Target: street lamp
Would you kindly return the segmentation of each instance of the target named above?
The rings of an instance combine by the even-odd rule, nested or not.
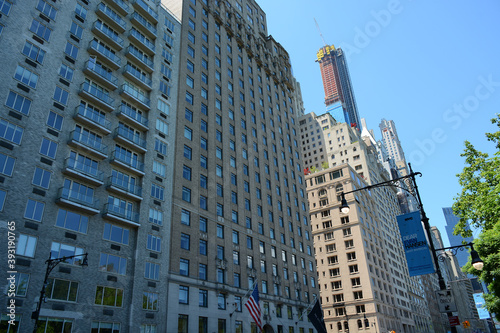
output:
[[[432,234],[430,228],[429,219],[425,213],[415,178],[417,175],[422,176],[421,172],[413,172],[410,162],[409,165],[410,172],[408,175],[400,177],[387,181],[370,185],[347,192],[341,192],[341,202],[340,211],[345,214],[349,213],[350,209],[345,198],[345,194],[353,193],[358,191],[387,186],[394,186],[403,189],[409,193],[417,200],[417,204],[419,208],[422,222],[425,230],[434,264],[436,268],[440,290],[447,290],[446,285],[442,273],[438,264],[438,257],[436,253],[437,251],[432,240]],[[414,194],[407,189],[397,185],[397,182],[404,179],[411,179],[411,184],[415,192]],[[476,269],[482,268],[483,264],[475,250],[473,255],[471,250],[471,254],[473,260],[473,264]],[[457,333],[456,327],[451,326],[451,333]],[[448,318],[453,316],[452,312],[448,312],[447,314]],[[458,248],[463,246],[457,246]]]
[[[458,252],[458,250],[463,251],[465,247],[470,247],[471,251],[470,253],[471,257],[471,263],[473,267],[477,270],[481,271],[484,267],[484,263],[480,257],[476,250],[474,250],[473,243],[471,242],[467,244],[466,244],[448,247],[437,249],[434,251],[442,251],[451,250],[451,254],[452,256],[456,256]],[[448,257],[450,252],[443,252],[438,255],[438,260],[442,262],[443,261]]]
[[[81,266],[88,266],[88,253],[81,254],[70,256],[65,256],[60,258],[56,258],[52,259],[51,257],[51,253],[49,253],[49,259],[45,261],[47,265],[44,282],[42,288],[40,292],[40,296],[37,304],[37,308],[32,314],[31,318],[35,320],[35,323],[33,332],[36,333],[38,327],[39,315],[41,309],[42,301],[45,302],[45,289],[48,283],[48,278],[51,271],[60,263],[70,259],[84,256],[82,261]]]

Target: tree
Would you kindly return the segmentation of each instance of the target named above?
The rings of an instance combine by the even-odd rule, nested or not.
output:
[[[471,227],[482,231],[474,244],[474,248],[484,262],[484,267],[482,271],[475,270],[469,262],[464,268],[464,271],[475,275],[488,284],[489,294],[485,296],[486,307],[492,313],[500,317],[500,192],[500,114],[490,121],[498,126],[499,130],[493,133],[486,133],[487,140],[496,144],[496,151],[491,157],[486,153],[480,152],[469,142],[465,141],[465,149],[461,156],[465,158],[465,166],[462,172],[457,176],[463,191],[456,197],[452,208],[455,215],[459,217],[459,221],[455,227],[454,234],[464,237],[472,236]]]

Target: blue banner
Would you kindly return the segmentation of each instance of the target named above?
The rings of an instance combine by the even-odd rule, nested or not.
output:
[[[433,263],[432,256],[422,224],[419,211],[409,213],[397,216],[397,220],[399,227],[406,256],[410,276],[415,276],[435,273],[435,267]]]

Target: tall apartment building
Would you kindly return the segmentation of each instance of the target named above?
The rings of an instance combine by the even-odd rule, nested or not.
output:
[[[317,63],[319,61],[325,94],[325,103],[327,111],[335,118],[337,122],[345,122],[354,127],[360,129],[360,119],[353,90],[346,60],[342,49],[331,46],[323,46],[317,53]]]
[[[61,1],[0,1],[0,36],[1,71],[0,96],[2,103],[0,118],[0,223],[2,251],[6,251],[7,221],[14,221],[16,250],[15,273],[16,297],[1,292],[0,299],[2,305],[0,330],[4,332],[9,328],[6,304],[15,298],[15,325],[10,325],[8,332],[30,332],[33,328],[32,313],[36,308],[47,267],[46,260],[88,253],[88,267],[81,267],[84,257],[80,256],[57,265],[50,274],[39,318],[38,332],[166,332],[168,277],[169,273],[171,170],[174,166],[174,142],[180,37],[180,22],[163,6],[145,0]],[[2,255],[0,278],[6,284],[7,258]]]
[[[302,111],[301,97],[292,74],[289,55],[283,47],[268,34],[265,14],[255,1],[172,0],[165,2],[182,21],[180,75],[174,172],[171,245],[168,294],[170,306],[167,319],[170,331],[191,332],[199,327],[208,332],[243,331],[254,332],[255,325],[243,305],[254,285],[258,283],[265,332],[305,332],[314,330],[303,312],[313,301],[317,293],[315,268],[298,136],[298,118]]]
[[[330,114],[317,115],[310,113],[300,118],[302,151],[306,169],[310,174],[306,177],[306,181],[311,219],[322,304],[329,332],[345,332],[356,329],[371,332],[393,330],[405,332],[433,332],[423,286],[418,278],[409,278],[406,261],[395,216],[400,214],[396,187],[384,187],[345,195],[351,209],[348,215],[340,213],[340,193],[390,180],[391,176],[379,161],[378,145],[365,130],[360,133],[345,123],[337,123]]]

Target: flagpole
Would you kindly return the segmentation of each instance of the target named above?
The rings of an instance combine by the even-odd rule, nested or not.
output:
[[[315,302],[316,302],[317,298],[314,298],[314,299],[308,306],[305,310],[303,310],[300,316],[301,317],[299,317],[297,322],[295,322],[296,326],[298,323],[298,321],[300,321],[303,316],[304,312],[307,312],[312,306]]]
[[[242,297],[245,298],[246,298],[251,291],[253,291],[257,282],[257,279],[252,286],[250,290],[248,290],[246,294]],[[230,313],[230,317],[232,317],[232,316],[236,310],[238,308],[234,307],[236,308]]]

